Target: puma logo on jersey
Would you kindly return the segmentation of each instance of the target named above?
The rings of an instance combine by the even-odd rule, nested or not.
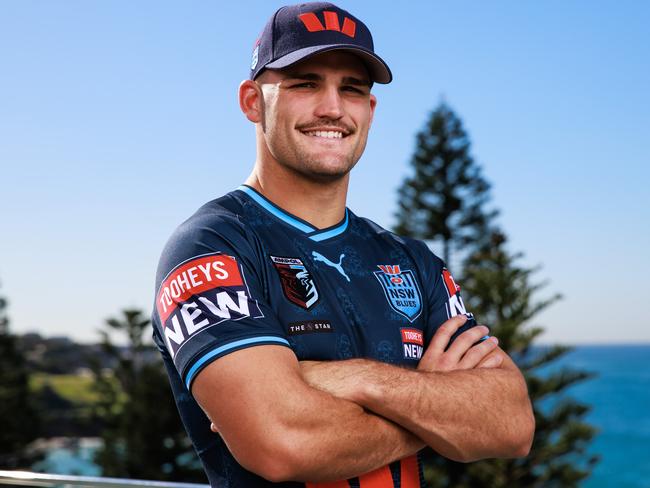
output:
[[[342,261],[346,254],[341,254],[339,258],[339,262],[335,263],[331,261],[327,258],[321,254],[315,251],[312,251],[312,255],[316,262],[322,262],[329,266],[334,268],[350,283],[350,279],[343,269],[342,265]]]

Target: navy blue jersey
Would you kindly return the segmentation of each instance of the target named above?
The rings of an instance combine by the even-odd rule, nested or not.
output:
[[[450,317],[466,311],[458,287],[440,259],[433,254],[423,242],[397,236],[366,219],[358,217],[347,209],[343,220],[330,228],[319,229],[281,209],[248,186],[242,187],[203,206],[176,230],[165,247],[157,272],[155,306],[153,316],[154,338],[163,356],[180,414],[213,486],[250,488],[272,486],[295,487],[317,487],[312,483],[271,483],[244,469],[234,459],[219,436],[210,431],[210,422],[190,394],[192,382],[206,365],[222,356],[247,347],[269,344],[290,347],[299,360],[342,360],[352,358],[368,358],[405,367],[415,367],[437,328]],[[368,476],[340,482],[340,487],[371,486],[375,488],[421,487],[421,471],[418,460],[414,457],[390,465]],[[464,328],[475,324],[471,319]]]

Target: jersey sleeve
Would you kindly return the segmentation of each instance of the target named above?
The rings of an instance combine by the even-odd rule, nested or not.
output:
[[[429,250],[428,246],[421,242],[423,264],[424,268],[424,284],[427,308],[427,320],[425,331],[425,343],[428,344],[439,327],[450,318],[460,314],[465,314],[468,318],[467,322],[451,337],[449,345],[463,332],[477,325],[473,315],[467,311],[460,292],[460,287],[456,282],[442,260]]]
[[[228,215],[193,218],[181,225],[169,240],[160,259],[157,276],[154,310],[152,319],[156,341],[171,358],[185,386],[191,392],[191,383],[202,369],[216,359],[232,352],[249,347],[268,344],[289,346],[285,333],[265,297],[265,275],[256,251],[256,246],[236,217]]]

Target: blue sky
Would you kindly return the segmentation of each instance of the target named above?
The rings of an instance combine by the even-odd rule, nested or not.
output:
[[[247,74],[252,46],[269,15],[282,3],[272,1],[222,2],[108,1],[3,1],[0,11],[0,284],[0,292],[9,298],[13,331],[65,335],[93,342],[104,319],[129,305],[151,310],[155,267],[161,249],[170,232],[201,204],[236,187],[249,174],[254,157],[253,128],[238,111],[236,87]],[[546,328],[545,343],[650,342],[647,296],[650,271],[650,198],[645,188],[650,177],[650,69],[648,61],[650,4],[646,2],[406,2],[350,1],[339,3],[370,25],[378,53],[390,64],[396,79],[391,85],[375,87],[379,103],[366,154],[354,171],[348,205],[357,213],[390,227],[396,207],[396,189],[407,174],[416,133],[442,98],[463,120],[473,142],[472,152],[493,185],[493,196],[513,251],[524,251],[526,265],[543,265],[537,279],[550,281],[546,293],[561,292],[565,298],[534,321]]]

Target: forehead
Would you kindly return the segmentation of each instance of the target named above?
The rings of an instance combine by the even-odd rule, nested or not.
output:
[[[279,71],[283,75],[290,75],[296,73],[313,73],[325,76],[328,75],[346,77],[352,77],[363,80],[369,80],[370,78],[366,66],[359,57],[349,52],[337,50],[321,53]]]

